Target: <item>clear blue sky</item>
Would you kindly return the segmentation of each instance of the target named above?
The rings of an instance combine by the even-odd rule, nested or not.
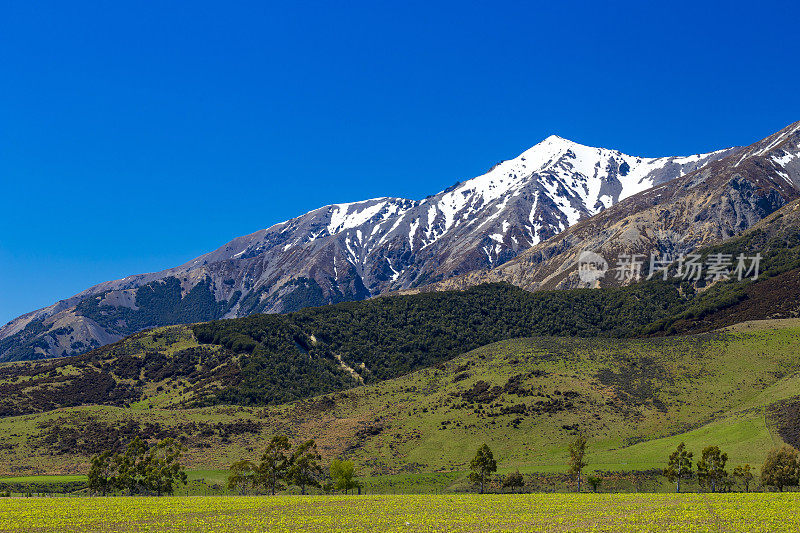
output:
[[[69,296],[97,282],[177,265],[230,240],[325,204],[382,196],[423,197],[478,174],[554,133],[585,144],[616,148],[635,155],[689,154],[754,141],[800,118],[800,46],[797,3],[598,2],[238,2],[90,2],[1,2],[0,22],[0,322]]]

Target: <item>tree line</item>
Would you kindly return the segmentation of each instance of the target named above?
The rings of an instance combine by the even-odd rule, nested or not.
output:
[[[230,464],[227,488],[240,494],[261,493],[275,494],[292,486],[298,487],[304,496],[312,486],[326,493],[356,491],[361,494],[363,486],[356,478],[353,462],[333,459],[325,471],[316,443],[313,439],[293,445],[286,435],[274,435],[268,443],[258,463],[245,459]],[[180,462],[185,449],[171,437],[149,445],[138,436],[123,450],[118,452],[105,451],[92,458],[88,478],[88,490],[93,494],[165,495],[173,493],[177,485],[187,483],[187,476]],[[661,473],[676,486],[676,492],[681,493],[681,483],[696,478],[700,487],[713,492],[730,492],[737,484],[748,493],[756,477],[750,464],[737,465],[732,471],[728,470],[728,455],[717,446],[706,446],[695,464],[694,455],[682,442],[667,458],[667,464]],[[800,456],[794,447],[786,445],[769,451],[761,469],[760,484],[765,487],[773,487],[781,492],[787,487],[800,485]],[[497,462],[488,444],[483,444],[470,462],[468,480],[483,494],[497,470]],[[568,446],[568,469],[565,475],[577,485],[577,493],[582,491],[588,444],[586,437],[578,436]],[[522,475],[518,470],[503,477],[500,483],[500,488],[518,492],[526,484]],[[593,492],[597,492],[604,478],[596,472],[584,477]]]
[[[323,468],[321,456],[313,439],[299,443],[294,447],[285,435],[275,435],[269,442],[258,463],[246,459],[237,461],[230,465],[226,488],[243,494],[265,492],[273,495],[290,486],[297,486],[302,494],[306,494],[308,488],[315,487],[327,493],[338,491],[348,493],[355,490],[360,494],[363,486],[355,475],[355,468],[352,462],[335,459],[330,462],[327,471]],[[181,461],[185,448],[172,438],[164,439],[151,445],[137,436],[121,451],[104,451],[92,457],[88,475],[88,491],[95,495],[125,494],[132,495],[172,495],[179,484],[187,485],[187,475]]]
[[[731,492],[737,484],[747,493],[755,480],[754,470],[750,464],[737,465],[731,472],[727,468],[729,455],[716,446],[708,446],[704,448],[698,461],[693,463],[694,454],[686,448],[685,443],[681,443],[668,457],[666,466],[661,473],[671,482],[676,484],[676,492],[681,492],[681,482],[696,478],[700,487],[713,492]],[[785,445],[770,450],[761,468],[760,484],[765,487],[772,487],[781,492],[787,487],[800,485],[800,456],[797,450],[790,446]],[[497,464],[491,449],[484,443],[477,451],[470,464],[469,480],[482,494],[497,469]],[[583,471],[586,466],[587,438],[579,436],[568,445],[568,469],[566,473],[580,492],[584,478]],[[499,483],[501,489],[520,490],[525,484],[524,479],[518,470],[503,477]],[[593,492],[597,492],[604,478],[596,472],[585,477],[586,482],[591,487]]]
[[[290,486],[296,486],[304,496],[309,487],[316,487],[327,493],[335,491],[349,492],[356,489],[360,495],[363,486],[355,477],[355,468],[351,461],[332,460],[329,466],[327,477],[321,463],[322,459],[314,439],[297,444],[294,448],[286,435],[276,435],[269,442],[258,463],[248,460],[241,460],[233,463],[230,467],[230,472],[227,482],[228,489],[237,491],[241,494],[263,491],[273,494]]]
[[[676,484],[676,492],[681,492],[681,481],[696,477],[700,486],[715,492],[729,492],[737,482],[748,493],[755,477],[750,464],[738,465],[730,473],[726,468],[728,461],[728,454],[720,450],[719,446],[708,446],[703,449],[699,460],[693,465],[692,461],[694,454],[686,448],[685,443],[681,443],[669,456],[667,466],[664,470],[664,475],[672,482]],[[800,485],[800,463],[797,450],[790,446],[785,445],[769,451],[761,469],[760,482],[762,486],[774,488],[781,492],[787,487]]]
[[[105,451],[92,458],[88,478],[88,488],[90,493],[104,495],[115,493],[126,493],[130,495],[159,495],[172,494],[179,483],[186,485],[187,476],[180,460],[185,448],[171,437],[150,445],[137,436],[128,445],[124,450],[119,452]]]

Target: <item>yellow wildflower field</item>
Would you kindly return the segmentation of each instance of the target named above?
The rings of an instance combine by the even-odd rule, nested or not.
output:
[[[800,493],[745,494],[607,494],[443,495],[218,497],[8,498],[0,500],[0,532],[216,532],[307,531],[320,532],[480,532],[498,531],[517,532],[564,532],[571,531],[612,532],[655,531],[661,532],[774,531],[800,531],[797,515],[800,505]]]

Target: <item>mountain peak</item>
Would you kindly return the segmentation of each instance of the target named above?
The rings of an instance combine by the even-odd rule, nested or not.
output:
[[[558,159],[569,151],[576,152],[586,153],[599,154],[603,149],[586,146],[564,138],[554,134],[549,136],[524,152],[512,161],[527,161],[527,167],[535,166],[539,168],[542,168]]]
[[[361,299],[389,291],[413,287],[466,272],[499,266],[526,250],[631,195],[694,170],[706,162],[724,157],[724,153],[682,158],[669,157],[653,159],[628,156],[618,151],[585,146],[553,134],[516,157],[499,163],[487,173],[459,183],[421,201],[389,197],[327,205],[255,233],[237,238],[213,251],[180,266],[157,273],[143,274],[94,286],[69,299],[21,317],[0,329],[0,360],[74,354],[121,338],[140,329],[175,323],[234,317],[266,312],[290,312],[306,306]],[[191,301],[214,302],[207,305],[178,305],[191,294]],[[136,299],[141,288],[148,297]],[[166,316],[163,309],[177,310]]]
[[[535,146],[549,145],[552,146],[560,146],[571,147],[575,146],[583,148],[595,149],[599,149],[599,148],[587,146],[568,139],[555,134],[552,134],[536,145]]]

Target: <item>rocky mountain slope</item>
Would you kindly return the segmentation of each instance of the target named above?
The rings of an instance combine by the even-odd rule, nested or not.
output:
[[[0,361],[76,354],[120,339],[124,336],[149,327],[241,316],[262,312],[288,312],[304,307],[365,298],[390,291],[424,285],[476,270],[500,266],[527,249],[548,240],[579,221],[592,217],[627,197],[686,174],[734,152],[736,148],[686,157],[643,158],[625,155],[617,151],[583,146],[553,135],[512,160],[503,161],[483,175],[455,185],[421,201],[387,198],[326,206],[252,234],[238,238],[216,250],[180,266],[157,273],[136,275],[100,284],[56,304],[22,316],[0,328]]]
[[[651,254],[658,260],[673,260],[702,246],[722,242],[746,230],[768,215],[800,196],[800,121],[754,144],[676,179],[636,194],[591,218],[584,220],[549,240],[534,246],[509,262],[494,268],[479,270],[434,284],[421,290],[441,290],[462,289],[482,283],[504,281],[529,290],[540,290],[617,285],[634,281],[614,269],[630,263],[632,254],[639,254],[643,277],[649,272]],[[587,251],[601,256],[608,264],[606,275],[595,281],[581,279],[577,270],[581,254]]]

